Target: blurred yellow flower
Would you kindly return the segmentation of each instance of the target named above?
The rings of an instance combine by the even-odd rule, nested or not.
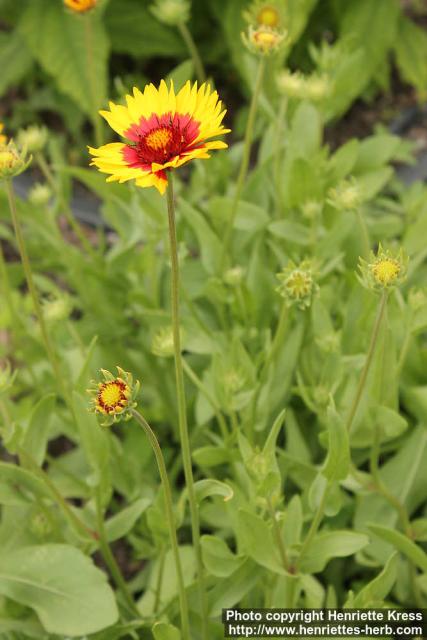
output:
[[[138,187],[148,187],[155,186],[163,195],[167,184],[167,172],[197,158],[205,159],[210,157],[208,152],[213,149],[222,149],[228,147],[224,142],[217,140],[207,142],[208,139],[230,132],[221,125],[225,112],[222,108],[222,104],[216,91],[212,92],[207,83],[198,88],[196,83],[187,82],[176,95],[172,83],[169,89],[163,80],[158,89],[152,83],[146,86],[143,93],[137,88],[133,89],[133,94],[126,97],[127,106],[117,105],[110,102],[110,111],[99,111],[111,127],[120,135],[126,139],[126,143],[118,142],[108,144],[96,149],[88,148],[94,158],[91,164],[96,166],[101,172],[111,174],[106,181],[117,181],[121,183],[130,180],[134,180]]]
[[[64,0],[64,4],[70,9],[74,11],[79,13],[83,13],[90,10],[96,6],[97,0]]]
[[[7,136],[3,134],[2,133],[2,132],[4,128],[4,124],[0,122],[0,145],[5,145],[7,142]]]

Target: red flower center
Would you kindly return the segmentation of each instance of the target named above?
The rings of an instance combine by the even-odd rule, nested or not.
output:
[[[152,163],[164,164],[176,157],[197,147],[194,143],[199,133],[199,123],[193,120],[189,114],[184,115],[167,113],[161,116],[153,115],[148,119],[142,118],[138,124],[133,125],[124,135],[135,144],[125,146],[123,152],[125,159],[129,166],[142,168],[150,171]]]

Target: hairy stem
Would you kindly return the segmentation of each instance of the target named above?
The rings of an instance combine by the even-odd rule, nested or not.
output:
[[[173,510],[172,495],[169,480],[163,455],[157,439],[153,431],[146,420],[137,410],[133,409],[132,414],[143,429],[149,441],[155,456],[163,488],[165,501],[167,525],[168,524],[170,540],[175,563],[178,585],[181,615],[181,621],[184,640],[189,640],[190,636],[188,607],[184,583],[182,566],[179,554],[179,550],[177,538],[175,520]]]
[[[388,296],[387,290],[384,290],[380,300],[376,318],[371,336],[370,344],[363,369],[361,374],[356,392],[346,423],[346,427],[349,433],[352,427],[355,416],[364,390],[367,378],[370,368],[375,350],[387,302]]]
[[[207,610],[200,539],[199,511],[195,493],[190,444],[187,419],[183,364],[182,363],[180,327],[179,298],[180,279],[178,257],[173,186],[171,173],[169,173],[167,187],[167,199],[170,253],[171,263],[171,301],[176,385],[178,408],[178,420],[185,479],[188,492],[193,542],[196,556],[198,585],[202,625],[202,633],[204,640],[207,640]]]

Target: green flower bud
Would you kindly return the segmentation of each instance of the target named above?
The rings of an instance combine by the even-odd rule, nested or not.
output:
[[[250,52],[262,56],[266,56],[275,54],[286,45],[286,32],[281,30],[281,32],[266,26],[259,26],[256,30],[250,25],[246,33],[242,32],[241,36],[244,44]]]
[[[358,209],[363,201],[363,194],[361,188],[354,179],[349,180],[344,180],[336,187],[329,190],[328,203],[336,209],[342,211],[349,211]]]
[[[176,26],[189,20],[190,16],[190,3],[185,0],[156,0],[154,4],[150,8],[151,11],[156,18],[161,22],[169,26]]]
[[[226,284],[230,286],[239,286],[241,283],[243,278],[244,272],[243,268],[240,266],[236,266],[227,270],[224,274],[223,279]]]
[[[151,345],[151,352],[158,357],[162,357],[166,358],[174,356],[174,347],[173,328],[170,326],[166,327],[163,327],[157,331],[152,340]]]
[[[48,185],[40,183],[36,183],[30,190],[28,194],[28,199],[30,203],[36,206],[43,206],[48,203],[52,196],[52,191]]]
[[[314,280],[312,264],[309,260],[304,260],[298,267],[291,260],[284,270],[276,275],[280,283],[276,290],[284,299],[287,306],[296,306],[302,310],[310,306],[314,296],[318,290],[318,286]]]
[[[0,178],[11,178],[19,175],[28,167],[31,161],[31,157],[27,157],[26,152],[20,152],[14,143],[11,141],[5,146],[0,146]]]
[[[48,136],[48,129],[34,125],[25,129],[21,129],[18,133],[17,140],[20,147],[25,149],[31,153],[35,153],[41,151],[46,144]]]

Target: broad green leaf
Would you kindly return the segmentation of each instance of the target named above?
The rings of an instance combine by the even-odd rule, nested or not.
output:
[[[249,556],[258,564],[276,573],[285,573],[277,549],[271,530],[267,523],[258,516],[248,511],[239,508],[238,517],[238,536],[241,546],[241,551]]]
[[[310,103],[306,102],[302,102],[298,107],[292,120],[289,136],[289,146],[294,157],[306,158],[307,160],[311,160],[313,155],[318,151],[321,143],[321,128],[320,115],[317,109]]]
[[[242,564],[244,559],[233,554],[230,550],[225,541],[220,538],[210,535],[206,535],[201,538],[202,553],[204,563],[209,573],[218,577],[228,577],[238,569]]]
[[[153,635],[156,640],[181,640],[181,634],[179,630],[174,626],[168,623],[162,622],[157,622],[152,628]]]
[[[60,91],[72,98],[91,119],[99,118],[98,109],[105,104],[107,92],[107,64],[109,45],[108,40],[99,11],[90,12],[84,15],[78,15],[64,10],[63,3],[49,0],[39,0],[35,2],[29,2],[21,18],[19,29],[32,53],[45,70],[54,77]]]
[[[418,567],[425,572],[427,572],[427,555],[420,547],[401,532],[378,525],[369,525],[369,529],[376,535],[386,542],[392,545],[399,551],[412,561]]]
[[[350,556],[356,553],[369,544],[369,538],[364,534],[348,531],[329,531],[317,534],[313,540],[307,552],[301,559],[301,570],[308,573],[316,573],[321,572],[332,558]]]
[[[310,244],[310,233],[307,227],[301,224],[285,220],[271,222],[268,227],[269,232],[275,236],[287,240],[296,244],[304,246]]]
[[[67,545],[57,544],[48,544],[39,546],[23,547],[0,556],[0,593],[7,597],[33,609],[37,614],[47,633],[71,636],[78,636],[96,632],[115,623],[118,618],[118,612],[113,592],[107,582],[106,575],[94,566],[91,560],[77,549]]]
[[[205,446],[197,449],[192,452],[192,458],[200,467],[211,467],[220,465],[232,461],[233,453],[228,449],[217,446]]]
[[[329,405],[327,412],[327,419],[329,439],[327,457],[322,472],[328,480],[332,482],[345,479],[348,473],[350,464],[350,453],[348,435],[346,427],[343,421],[336,411],[335,406]]]
[[[23,505],[37,501],[36,499],[51,498],[51,493],[44,483],[35,474],[16,465],[0,462],[0,504],[9,505]]]

